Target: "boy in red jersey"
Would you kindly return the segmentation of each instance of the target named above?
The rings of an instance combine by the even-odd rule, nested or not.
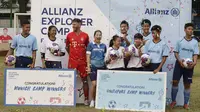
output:
[[[79,72],[78,73],[82,79],[83,84],[83,88],[84,92],[85,100],[84,104],[87,105],[89,105],[88,97],[89,91],[88,83],[87,78],[88,75],[86,69],[87,65],[86,58],[86,49],[89,42],[89,38],[87,33],[85,33],[80,30],[81,26],[82,23],[80,19],[75,18],[74,20],[73,18],[72,24],[73,32],[71,32],[67,35],[66,42],[66,47],[68,54],[69,52],[69,57],[68,68],[75,69]]]

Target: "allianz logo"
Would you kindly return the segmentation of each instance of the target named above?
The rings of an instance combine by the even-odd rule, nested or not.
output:
[[[177,8],[172,8],[171,10],[169,9],[164,9],[150,8],[146,8],[145,13],[145,14],[152,15],[170,15],[174,17],[176,17],[180,15],[180,10]]]
[[[67,77],[71,78],[73,76],[71,74],[67,75],[60,74],[58,77]]]
[[[163,80],[160,78],[149,78],[149,81],[157,81],[161,82]]]

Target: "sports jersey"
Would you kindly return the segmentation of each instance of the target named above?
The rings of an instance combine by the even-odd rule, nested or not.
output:
[[[134,44],[130,45],[129,48],[135,47],[133,48],[135,48],[135,52],[130,58],[127,68],[138,68],[142,67],[141,62],[141,58],[140,58],[138,49],[136,48]],[[141,47],[141,52],[143,52],[144,48],[144,47],[145,46]]]
[[[90,54],[91,65],[97,67],[101,67],[105,66],[104,60],[106,51],[106,45],[102,43],[98,44],[94,43],[96,42],[93,42],[89,43],[89,44],[87,48],[87,54]]]
[[[174,50],[174,52],[177,52],[179,56],[180,59],[188,58],[192,59],[194,54],[198,55],[199,53],[199,49],[197,39],[196,41],[193,37],[191,40],[186,40],[185,36],[183,39],[177,41],[176,46]]]
[[[0,41],[3,43],[10,43],[10,42],[12,39],[12,37],[8,35],[5,36],[3,35],[0,36]]]
[[[59,48],[60,52],[65,52],[65,46],[63,42],[62,43],[61,39],[57,38],[56,39],[55,41],[50,40],[48,37],[46,39],[45,37],[43,41],[42,42],[40,48],[41,46],[41,53],[45,53],[45,60],[48,61],[61,61],[61,57],[59,56],[54,56],[50,51],[51,48],[55,46],[57,46]]]
[[[113,62],[115,63],[111,63],[107,64],[107,68],[110,69],[120,68],[124,68],[125,67],[124,62],[124,57],[123,50],[124,52],[124,47],[119,47],[118,51],[119,53],[119,58],[115,61]],[[109,47],[106,53],[105,60],[106,61],[110,59],[110,51],[113,50],[113,47]]]
[[[86,49],[89,42],[89,39],[88,34],[84,33],[85,32],[80,32],[80,34],[78,35],[74,32],[72,32],[68,34],[66,40],[66,46],[69,47],[69,60],[77,61],[81,62],[85,62],[86,64]]]
[[[36,37],[30,34],[29,36],[25,37],[24,38],[21,34],[17,34],[19,35],[14,36],[11,46],[11,48],[15,49],[16,50],[15,53],[16,57],[17,56],[32,57],[32,51],[37,50],[37,42]]]
[[[143,39],[146,41],[154,39],[153,38],[151,33],[150,33],[146,36],[145,37],[142,33],[143,37]]]
[[[153,40],[149,40],[145,45],[143,53],[148,54],[150,55],[151,63],[161,63],[163,56],[168,56],[169,52],[169,48],[166,43],[162,40],[161,39],[158,43],[154,43],[154,42]]]

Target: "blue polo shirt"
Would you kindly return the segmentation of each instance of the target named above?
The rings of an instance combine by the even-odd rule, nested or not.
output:
[[[17,34],[19,35],[14,36],[13,40],[11,44],[11,48],[15,49],[16,50],[15,54],[17,57],[20,56],[28,57],[32,57],[32,52],[38,49],[37,46],[37,42],[36,37],[30,34],[30,35],[25,38],[25,36],[24,38],[21,34]]]
[[[106,51],[106,45],[102,43],[98,44],[94,43],[96,42],[91,42],[87,47],[87,54],[90,54],[91,65],[97,67],[101,67],[105,66],[104,60]]]

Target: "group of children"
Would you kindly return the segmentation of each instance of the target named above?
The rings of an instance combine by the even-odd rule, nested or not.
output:
[[[88,45],[87,51],[88,59],[87,57],[88,68],[88,72],[90,75],[92,82],[92,100],[89,106],[93,107],[94,105],[97,70],[101,69],[116,70],[144,71],[151,71],[155,74],[162,71],[162,68],[165,63],[167,58],[169,54],[169,48],[166,42],[160,38],[160,36],[162,29],[159,25],[154,25],[151,29],[151,33],[149,30],[151,26],[151,22],[147,19],[144,19],[141,24],[143,29],[143,34],[138,33],[134,35],[134,41],[132,44],[128,39],[128,24],[126,21],[122,21],[121,25],[120,25],[122,36],[114,35],[110,42],[109,48],[106,51],[106,45],[102,43],[101,44],[102,32],[97,30],[94,34],[94,41]],[[190,86],[192,82],[193,69],[197,62],[197,57],[199,54],[198,41],[192,38],[194,25],[191,23],[186,23],[185,26],[185,37],[181,38],[177,43],[174,51],[175,55],[177,61],[176,62],[174,71],[173,75],[172,98],[172,102],[169,107],[173,108],[176,104],[176,97],[178,90],[178,83],[183,75],[185,91],[184,92],[184,108],[189,110],[188,103],[190,95]],[[150,57],[150,64],[146,65],[142,64],[141,58],[142,54],[148,54]],[[183,64],[185,58],[193,59],[189,64],[187,69]],[[118,59],[112,57],[111,53],[116,50],[118,54]],[[134,48],[134,52],[135,53],[130,49]],[[127,30],[124,33],[123,30]],[[105,64],[102,63],[105,62]]]
[[[92,100],[90,103],[90,107],[94,107],[95,105],[96,84],[97,76],[97,70],[105,69],[112,70],[118,70],[141,71],[151,71],[155,74],[162,71],[162,68],[167,58],[169,53],[169,49],[165,41],[160,38],[160,36],[162,29],[159,25],[154,25],[150,32],[151,23],[149,19],[144,19],[141,23],[143,30],[142,34],[138,33],[134,35],[134,38],[130,38],[130,35],[128,35],[129,24],[125,21],[121,22],[120,26],[121,36],[115,35],[111,39],[108,49],[105,44],[101,42],[102,37],[102,33],[99,29],[94,32],[94,41],[89,43],[89,39],[88,35],[80,30],[81,24],[81,20],[75,18],[72,23],[73,32],[68,34],[66,40],[66,49],[69,55],[69,61],[68,68],[76,69],[80,75],[82,79],[85,98],[85,105],[89,104],[88,99],[88,91],[89,89],[87,79],[87,74],[89,74],[92,84],[91,92]],[[196,40],[192,38],[193,30],[193,26],[190,22],[185,25],[185,31],[186,35],[181,40],[177,42],[175,49],[175,56],[177,60],[175,66],[173,77],[172,98],[172,102],[170,106],[173,108],[176,104],[176,97],[178,90],[178,84],[181,77],[183,74],[185,88],[184,95],[184,108],[188,109],[188,103],[190,95],[190,85],[192,82],[193,69],[197,62],[197,57],[199,53],[198,44]],[[37,48],[36,39],[33,35],[29,34],[30,28],[30,24],[26,22],[22,26],[22,33],[14,37],[12,42],[11,47],[6,57],[14,54],[14,50],[16,50],[15,56],[17,60],[14,67],[22,67],[24,68],[29,67],[33,68],[35,65],[36,54]],[[56,27],[51,25],[48,29],[48,38],[43,39],[40,50],[41,51],[42,65],[43,68],[62,68],[61,59],[60,57],[65,55],[65,45],[63,45],[60,39],[56,38]],[[148,54],[150,58],[150,63],[146,65],[142,64],[141,57],[144,54]],[[185,68],[182,61],[186,58],[190,58],[194,61],[189,64],[189,68]],[[118,57],[113,57],[111,53],[113,53]],[[53,49],[51,48],[57,48],[57,50]]]

